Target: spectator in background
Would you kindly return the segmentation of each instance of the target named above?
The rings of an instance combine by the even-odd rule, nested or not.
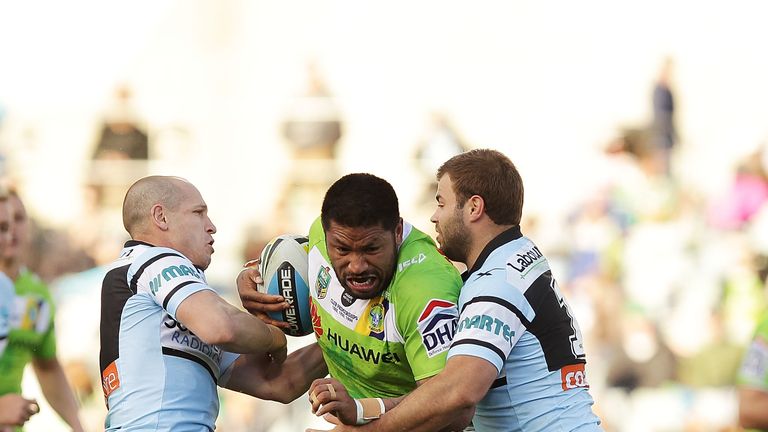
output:
[[[468,150],[469,146],[450,120],[447,115],[439,112],[434,112],[429,117],[426,129],[418,143],[415,153],[415,161],[418,170],[425,180],[427,187],[418,202],[432,202],[436,190],[437,184],[434,178],[434,174],[442,163],[449,158]]]
[[[761,147],[747,155],[738,162],[732,182],[726,193],[714,201],[709,210],[709,220],[714,227],[727,230],[734,230],[743,228],[757,214],[768,199],[768,176],[763,164],[765,148]]]
[[[757,327],[752,341],[744,358],[737,378],[739,402],[739,423],[742,427],[768,430],[768,311],[762,317]]]
[[[4,272],[14,280],[15,288],[14,317],[5,354],[0,359],[0,393],[8,393],[21,394],[23,373],[26,365],[31,363],[43,394],[50,405],[69,426],[76,432],[83,430],[78,415],[78,405],[69,384],[63,368],[56,355],[56,340],[54,328],[54,306],[48,287],[39,277],[26,268],[26,256],[29,244],[29,220],[24,206],[16,191],[11,191],[7,200],[12,219],[11,240],[8,247],[4,249],[0,266]]]
[[[672,58],[666,58],[663,62],[655,82],[652,96],[653,116],[651,128],[652,136],[652,141],[664,165],[666,174],[670,174],[670,154],[676,143],[678,137],[675,125],[675,98],[671,86],[673,63]]]
[[[338,108],[332,96],[318,67],[314,62],[310,62],[307,67],[307,87],[304,94],[294,100],[286,114],[283,126],[283,133],[296,159],[334,159],[337,155],[337,146],[342,134],[342,123]]]
[[[297,221],[297,226],[307,227],[312,220],[301,216],[314,214],[320,204],[325,191],[338,177],[338,166],[337,161],[339,141],[344,133],[342,115],[321,71],[320,67],[315,61],[309,61],[306,67],[306,82],[304,92],[293,99],[284,114],[281,132],[288,146],[291,163],[277,206],[277,210],[283,219]]]
[[[109,107],[104,116],[103,123],[92,159],[128,159],[145,160],[149,158],[149,139],[147,134],[139,124],[139,120],[132,105],[132,91],[126,84],[116,86],[113,105]]]
[[[113,101],[105,111],[100,131],[92,157],[92,161],[88,181],[94,187],[99,206],[117,208],[122,198],[123,193],[130,183],[147,174],[146,162],[149,158],[150,152],[150,144],[148,135],[143,126],[132,103],[133,94],[131,88],[124,83],[115,88]]]

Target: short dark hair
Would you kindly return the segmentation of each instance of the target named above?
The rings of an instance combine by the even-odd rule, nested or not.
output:
[[[338,224],[350,227],[365,227],[380,226],[385,229],[394,231],[400,219],[398,201],[396,194],[392,186],[385,180],[368,173],[352,173],[344,176],[335,182],[327,191],[322,204],[321,219],[324,230],[328,230],[332,221]]]
[[[520,225],[524,196],[524,191],[522,179],[515,166],[510,159],[500,152],[489,149],[475,149],[455,156],[443,163],[437,172],[437,180],[441,179],[446,174],[450,176],[459,208],[473,195],[479,195],[485,202],[486,212],[492,221],[499,225]]]

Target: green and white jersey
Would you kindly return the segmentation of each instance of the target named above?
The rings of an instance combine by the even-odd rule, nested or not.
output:
[[[768,392],[768,311],[762,315],[757,327],[755,334],[745,356],[738,374],[737,381],[740,385]]]
[[[54,329],[54,310],[51,295],[46,285],[34,274],[24,269],[15,282],[15,295],[11,313],[10,331],[5,352],[0,359],[0,395],[10,393],[21,393],[21,385],[24,368],[33,358],[48,359],[55,357],[56,353],[56,343]]]
[[[319,218],[311,226],[309,238],[309,266],[308,273],[311,296],[311,312],[314,330],[331,375],[342,383],[352,397],[397,397],[412,391],[419,380],[431,377],[444,368],[447,353],[457,325],[458,311],[456,305],[462,282],[458,271],[437,249],[431,238],[408,223],[404,223],[403,241],[398,250],[397,267],[389,287],[378,297],[371,299],[356,299],[346,293],[338,280],[328,257],[322,225]]]

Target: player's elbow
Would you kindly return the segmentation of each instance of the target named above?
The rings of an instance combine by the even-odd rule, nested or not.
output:
[[[440,414],[451,421],[440,430],[441,432],[458,431],[462,431],[469,426],[474,415],[477,400],[473,397],[465,392],[452,392],[444,401],[444,412]]]
[[[442,430],[446,432],[451,431],[463,431],[466,427],[470,425],[475,412],[475,406],[473,405],[462,409],[459,409],[452,414],[453,418],[450,424]]]
[[[468,424],[474,413],[476,404],[481,400],[483,395],[477,397],[473,392],[465,391],[450,392],[452,393],[446,398],[446,410],[453,414],[457,418],[466,418],[466,423]]]
[[[270,399],[276,402],[284,404],[288,404],[292,402],[297,399],[301,395],[291,391],[285,391],[283,392],[278,392],[274,393]]]

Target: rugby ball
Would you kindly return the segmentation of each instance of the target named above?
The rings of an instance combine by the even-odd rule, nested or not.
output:
[[[271,312],[267,314],[273,319],[290,323],[290,328],[282,329],[286,334],[292,336],[304,336],[313,332],[313,328],[310,315],[310,298],[308,280],[308,237],[290,234],[283,234],[271,240],[262,250],[259,269],[264,283],[258,286],[259,291],[274,295],[282,295],[291,306],[280,312]]]

